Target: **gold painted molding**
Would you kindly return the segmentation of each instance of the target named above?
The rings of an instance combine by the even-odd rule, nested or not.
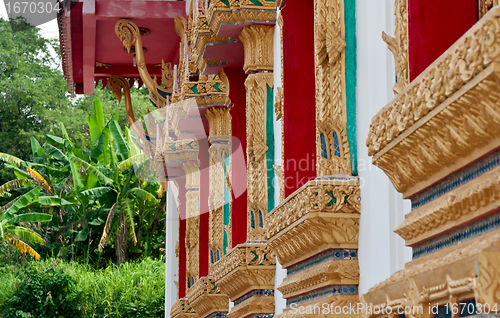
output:
[[[395,95],[399,94],[409,83],[409,56],[408,47],[409,49],[408,40],[408,9],[407,0],[395,0],[395,37],[391,37],[384,32],[382,32],[382,40],[387,43],[389,49],[393,54],[395,62],[397,75],[396,83],[394,84],[393,89]]]
[[[227,312],[229,305],[229,299],[227,295],[223,294],[215,282],[211,275],[205,277],[201,277],[193,286],[189,291],[188,297],[190,300],[191,305],[200,318],[204,318],[215,312]]]
[[[278,290],[282,293],[284,298],[288,298],[293,297],[310,292],[317,289],[333,285],[346,284],[359,284],[359,271],[358,260],[343,260],[341,261],[333,261],[325,262],[305,270],[296,273],[285,278],[278,288]]]
[[[250,243],[245,244],[239,244],[234,248],[218,262],[214,266],[213,275],[218,285],[230,298],[233,301],[256,289],[274,289],[274,280],[276,260],[275,254],[267,244]]]
[[[200,212],[199,208],[200,192],[200,176],[198,160],[191,160],[183,162],[182,166],[186,177],[186,229],[185,239],[186,259],[186,294],[193,283],[198,280],[199,276],[198,267],[199,269],[199,238]]]
[[[254,25],[243,27],[243,30],[239,33],[239,38],[243,44],[245,53],[244,54],[244,64],[243,68],[246,73],[265,70],[273,71],[274,62],[273,45],[274,31],[274,26]]]
[[[259,240],[264,239],[266,224],[266,216],[268,212],[268,186],[267,173],[267,153],[268,148],[267,144],[266,123],[267,89],[273,87],[273,73],[255,73],[249,75],[245,81],[246,95],[246,127],[247,145],[246,149],[247,155],[247,240]],[[252,214],[254,222],[251,222]]]
[[[406,245],[410,246],[423,241],[433,236],[459,226],[462,226],[500,207],[500,166],[471,181],[462,186],[415,210],[405,216],[405,221],[393,231],[406,240]]]
[[[319,300],[312,301],[301,305],[305,313],[295,312],[293,308],[288,308],[284,309],[283,313],[274,317],[279,318],[335,318],[340,316],[344,317],[355,318],[360,318],[363,316],[359,315],[347,314],[348,315],[331,314],[331,311],[326,313],[318,312],[318,310],[324,309],[323,305],[326,304],[331,308],[341,308],[345,307],[349,308],[352,307],[357,308],[359,301],[359,296],[329,296],[331,297],[326,297]],[[316,313],[312,312],[315,307],[316,309]]]
[[[138,70],[142,80],[150,92],[149,96],[155,107],[159,108],[167,105],[167,98],[162,96],[162,94],[172,93],[173,76],[170,63],[165,63],[162,59],[162,81],[166,87],[164,88],[157,84],[156,76],[152,79],[147,69],[144,54],[140,29],[135,23],[127,19],[120,19],[115,25],[115,32],[117,36],[123,44],[129,54],[133,48],[134,52],[134,56],[136,57]]]
[[[367,140],[367,145],[374,164],[382,169],[389,177],[397,190],[407,198],[500,146],[499,135],[500,131],[498,77],[500,70],[500,8],[493,9],[397,96],[373,118]],[[442,160],[443,155],[447,155],[447,161]]]
[[[225,107],[213,107],[208,109],[205,113],[205,117],[206,117],[209,123],[209,136],[229,136],[231,132],[231,116],[229,112],[229,108]]]
[[[280,263],[285,268],[332,248],[357,248],[358,241],[360,208],[360,198],[359,179],[355,177],[339,177],[334,180],[320,180],[310,181],[302,187],[289,196],[268,215],[266,233],[268,245],[274,250]]]
[[[275,301],[273,296],[263,296],[261,297],[252,297],[233,307],[226,317],[230,318],[249,317],[250,315],[261,314],[270,314],[274,313],[275,309]]]
[[[316,88],[316,121],[317,131],[316,136],[317,176],[340,174],[351,174],[350,150],[346,132],[347,117],[346,110],[345,65],[345,41],[344,2],[340,0],[315,0],[314,40],[315,44]]]
[[[479,18],[482,18],[491,8],[500,4],[499,0],[478,0],[478,12]]]
[[[378,306],[392,307],[393,311],[399,306],[422,306],[424,314],[422,317],[427,317],[429,302],[442,304],[449,303],[455,303],[474,298],[477,303],[493,305],[500,302],[500,295],[498,291],[500,287],[500,277],[497,264],[500,259],[500,230],[496,231],[432,254],[407,264],[405,269],[394,274],[387,280],[376,285],[361,297],[362,302],[373,307]],[[376,317],[381,315],[370,314],[365,317]]]
[[[178,299],[176,303],[172,306],[170,314],[172,318],[197,318],[199,317],[194,310],[190,304],[188,298],[181,298],[183,299]]]

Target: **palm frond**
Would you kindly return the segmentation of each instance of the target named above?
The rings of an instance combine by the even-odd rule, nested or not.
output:
[[[0,153],[0,160],[7,162],[18,167],[24,166],[25,164],[25,162],[23,160],[11,155],[4,153]]]
[[[124,171],[130,169],[133,165],[133,163],[139,162],[143,162],[147,158],[145,154],[141,153],[139,153],[119,163],[117,166],[120,171]]]
[[[88,195],[92,195],[97,197],[102,195],[112,190],[112,188],[110,187],[96,187],[86,190],[82,191],[81,193],[86,196]]]
[[[0,214],[0,221],[12,217],[16,212],[32,203],[35,199],[38,194],[41,190],[41,186],[37,186],[37,187],[31,190],[27,193],[16,199],[14,203],[6,210],[4,214]]]
[[[34,258],[38,260],[40,259],[40,255],[30,246],[26,243],[22,241],[9,236],[7,236],[7,239],[9,243],[10,244],[22,254],[25,255],[27,253]]]
[[[64,199],[57,196],[42,196],[38,198],[38,203],[43,206],[59,206],[72,205],[72,202],[70,202]]]
[[[33,185],[33,184],[34,183],[29,180],[25,179],[16,179],[7,182],[1,186],[0,187],[0,196],[4,197],[6,193],[11,192],[12,190]]]
[[[104,184],[109,185],[113,183],[113,180],[105,176],[100,170],[81,159],[75,156],[71,155],[69,160],[80,166],[84,168],[87,172],[92,174],[96,176],[99,180],[100,182]]]
[[[100,251],[107,245],[108,241],[108,237],[113,219],[116,211],[117,203],[115,203],[111,208],[109,214],[108,214],[106,223],[103,232],[98,248],[99,252]]]
[[[23,222],[50,222],[52,219],[52,215],[48,214],[40,213],[26,213],[18,215],[17,215],[12,218],[8,221],[9,224],[13,224]]]
[[[50,186],[46,180],[40,174],[34,170],[28,167],[27,170],[27,172],[34,181],[41,186],[48,192],[51,194],[53,194],[53,192]]]
[[[6,225],[4,228],[6,231],[20,238],[36,243],[43,245],[45,245],[45,240],[41,238],[40,234],[37,233],[29,229],[20,226]]]
[[[10,201],[10,202],[1,207],[0,208],[0,212],[3,212],[7,210],[16,202],[17,198]]]
[[[158,199],[152,194],[140,188],[136,188],[138,187],[128,190],[135,195],[145,201],[150,202],[148,203],[158,204]]]
[[[122,204],[122,209],[125,214],[126,219],[128,224],[129,236],[129,240],[131,239],[136,246],[137,242],[137,237],[135,231],[134,216],[129,204],[128,200],[125,200]]]

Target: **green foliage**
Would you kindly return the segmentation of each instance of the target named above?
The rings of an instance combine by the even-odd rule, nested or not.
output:
[[[6,303],[3,313],[3,317],[7,318],[22,317],[38,317],[43,318],[80,316],[82,307],[79,293],[74,280],[61,269],[54,265],[45,263],[41,266],[38,264],[29,264],[23,267],[18,273],[20,282],[18,284],[12,296]]]
[[[98,98],[95,98],[94,107],[95,113],[90,116],[89,123],[93,143],[90,149],[86,150],[74,143],[63,126],[60,137],[51,134],[47,135],[42,146],[35,137],[30,139],[33,162],[20,160],[15,157],[0,153],[0,158],[9,163],[9,168],[14,169],[19,179],[12,180],[0,187],[1,195],[13,197],[20,194],[20,200],[12,202],[11,208],[4,208],[11,219],[15,214],[53,217],[48,226],[31,226],[31,235],[16,228],[0,227],[0,240],[3,236],[2,229],[7,229],[18,238],[24,238],[39,243],[47,241],[46,247],[36,247],[36,252],[32,251],[29,246],[18,241],[10,243],[22,252],[28,252],[36,257],[56,254],[63,258],[80,259],[98,267],[114,261],[121,264],[130,257],[135,258],[152,255],[159,256],[164,234],[156,227],[164,215],[164,206],[159,205],[158,192],[160,185],[156,182],[150,183],[141,181],[136,172],[145,156],[139,152],[131,157],[133,146],[129,145],[128,131],[123,132],[114,116],[106,121]],[[124,229],[124,235],[118,235],[120,229]],[[35,232],[42,234],[40,238]]]
[[[85,150],[89,149],[92,143],[87,134],[88,126],[81,120],[89,117],[93,111],[92,106],[94,100],[93,96],[79,96],[75,98],[71,98],[66,81],[59,66],[61,64],[58,39],[49,40],[41,36],[39,27],[26,28],[26,22],[19,20],[8,22],[0,18],[0,95],[0,152],[9,154],[26,161],[31,160],[37,162],[36,158],[43,157],[43,151],[40,145],[44,143],[47,134],[57,134],[62,137],[71,136],[73,142]],[[121,127],[128,125],[125,107],[120,106],[108,88],[103,89],[100,83],[93,94],[100,99],[103,118],[108,118],[116,112],[116,119]],[[150,104],[146,88],[138,89],[132,86],[131,94],[137,119],[145,115]],[[14,178],[13,170],[6,169],[0,164],[0,185]],[[32,137],[39,139],[34,144]],[[12,28],[23,31],[12,32]],[[51,52],[55,51],[57,55],[53,56]]]
[[[6,313],[17,307],[22,313],[27,313],[28,301],[38,305],[40,309],[31,317],[68,317],[64,314],[55,315],[55,311],[49,316],[40,315],[41,310],[52,305],[47,298],[47,292],[51,292],[53,303],[57,304],[54,294],[58,291],[66,292],[62,297],[73,312],[76,317],[159,317],[164,315],[164,293],[165,265],[164,260],[153,260],[148,257],[139,262],[130,262],[117,266],[113,265],[103,270],[96,270],[75,262],[66,262],[50,259],[39,262],[36,266],[32,264],[15,267],[0,267],[0,312]],[[26,295],[25,301],[18,302],[20,295],[25,292],[29,292],[31,287],[31,294]],[[33,283],[40,282],[39,286]]]

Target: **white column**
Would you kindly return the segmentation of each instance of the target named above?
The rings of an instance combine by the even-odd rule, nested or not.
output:
[[[388,49],[381,36],[383,30],[391,36],[394,32],[394,0],[356,0],[357,64],[357,139],[359,170],[362,204],[359,241],[360,294],[366,293],[372,286],[387,278],[396,271],[404,268],[404,262],[411,260],[411,253],[408,248],[404,247],[404,241],[392,231],[403,220],[405,212],[409,212],[409,202],[404,202],[400,193],[396,192],[392,184],[384,173],[371,163],[371,157],[367,156],[366,138],[372,117],[393,98],[392,88],[394,84],[396,73],[393,55]]]
[[[177,199],[178,195],[178,190],[174,182],[170,181],[168,184],[166,207],[166,212],[165,259],[166,264],[165,281],[165,318],[170,318],[170,310],[177,300],[177,288],[175,282],[179,280],[178,273],[178,268],[179,260],[175,253],[175,249],[179,236],[179,220]]]
[[[277,22],[276,26],[275,24],[273,47],[274,55],[274,67],[273,71],[274,75],[274,97],[276,97],[277,87],[282,87],[281,77],[282,79],[281,58],[281,29]],[[282,313],[286,306],[286,301],[283,297],[282,293],[276,289],[283,281],[286,276],[286,269],[283,269],[277,259],[276,263],[275,286],[275,315]],[[277,121],[276,120],[276,113],[274,113],[274,133],[275,155],[275,164],[283,166],[282,157],[282,141],[281,136],[282,132],[283,118]],[[276,206],[280,203],[280,188],[277,175],[275,173],[274,185],[275,189],[275,193],[274,197]],[[281,15],[279,8],[277,16]]]

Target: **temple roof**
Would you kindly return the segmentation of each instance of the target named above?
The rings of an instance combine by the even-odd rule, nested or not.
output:
[[[186,15],[186,1],[156,0],[142,1],[120,0],[83,0],[79,1],[66,1],[58,17],[63,70],[72,94],[93,94],[95,83],[114,74],[141,80],[137,68],[133,64],[133,55],[126,52],[121,42],[115,34],[115,23],[122,18],[126,18],[136,23],[139,27],[147,29],[149,33],[142,37],[145,50],[145,58],[150,75],[161,79],[161,61],[177,61],[179,57],[179,39],[174,29],[174,18],[181,15]]]

